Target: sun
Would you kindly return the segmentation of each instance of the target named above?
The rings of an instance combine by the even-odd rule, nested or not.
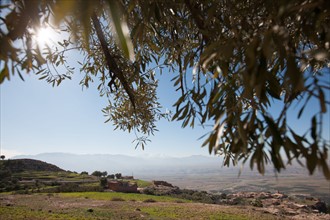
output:
[[[55,41],[58,36],[57,36],[58,34],[54,29],[48,26],[43,26],[45,27],[40,27],[37,31],[35,35],[35,38],[36,42],[39,46],[40,47],[50,46],[55,43]]]

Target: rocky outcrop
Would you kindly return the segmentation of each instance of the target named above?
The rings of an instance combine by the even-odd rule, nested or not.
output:
[[[220,201],[225,204],[236,205],[251,205],[264,212],[273,214],[277,216],[289,216],[293,219],[330,219],[330,215],[326,214],[328,210],[327,209],[326,203],[322,202],[315,198],[308,196],[298,195],[300,196],[288,196],[279,192],[275,193],[265,192],[240,192],[232,194],[228,194],[226,199]]]
[[[289,196],[279,192],[240,192],[229,194],[221,193],[217,194],[213,194],[203,191],[190,190],[186,189],[181,189],[168,183],[164,185],[164,181],[154,181],[152,186],[140,189],[141,193],[156,195],[167,195],[181,199],[186,199],[198,202],[212,204],[247,206],[253,206],[253,209],[263,212],[272,214],[280,218],[284,217],[288,217],[291,219],[326,219],[330,219],[330,215],[327,212],[327,205],[323,202],[313,197],[301,195]]]
[[[157,186],[153,185],[148,187],[143,188],[139,188],[140,193],[152,195],[175,195],[180,193],[180,191],[179,187],[171,186],[167,186],[159,185]]]
[[[309,206],[314,210],[317,210],[321,213],[328,213],[326,212],[330,210],[327,210],[327,207],[325,203],[320,201],[319,201],[313,205]]]
[[[153,180],[152,183],[155,187],[165,186],[166,187],[172,187],[173,189],[173,185],[165,181],[159,181]]]

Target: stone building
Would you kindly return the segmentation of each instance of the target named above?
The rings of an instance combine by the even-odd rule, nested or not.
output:
[[[108,189],[112,190],[116,192],[136,193],[138,192],[137,187],[137,185],[138,184],[125,181],[109,181],[108,184]]]

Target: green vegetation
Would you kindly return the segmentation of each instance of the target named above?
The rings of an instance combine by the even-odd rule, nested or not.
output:
[[[64,170],[52,164],[47,163],[42,161],[30,159],[15,159],[13,160],[4,160],[0,161],[0,169],[3,170],[9,170],[14,173],[16,173],[26,171],[48,171],[59,172],[64,171]]]
[[[95,187],[100,186],[100,183],[98,182],[93,182],[89,183],[83,183],[84,186],[89,187]]]
[[[144,219],[217,219],[260,220],[267,219],[272,220],[277,218],[269,214],[264,214],[254,211],[242,209],[242,207],[233,207],[214,205],[208,205],[192,203],[179,203],[171,201],[156,202],[150,203],[140,202],[143,198],[136,200],[125,200],[118,194],[109,201],[109,193],[106,199],[98,194],[84,193],[76,197],[77,193],[67,193],[65,194],[43,194],[21,195],[6,195],[0,194],[0,213],[1,219],[11,220],[22,219],[66,219],[70,220],[77,219]],[[135,198],[140,196],[144,195],[135,195]],[[81,196],[91,196],[89,197],[79,197]]]
[[[58,172],[50,171],[24,171],[22,172],[16,173],[12,175],[12,177],[24,180],[31,180],[35,179],[44,180],[53,180],[72,181],[79,181],[90,180],[94,180],[96,179],[92,177],[87,175],[81,175],[73,172],[65,171]]]
[[[93,217],[91,214],[78,211],[79,210],[73,210],[68,213],[62,212],[50,212],[46,210],[37,210],[31,209],[27,207],[0,207],[0,213],[1,217],[8,220],[31,219],[53,219],[72,220],[89,219],[93,219]]]
[[[138,187],[139,188],[143,188],[147,187],[152,186],[152,182],[151,181],[147,181],[138,179],[118,179],[121,181],[125,182],[136,183]]]
[[[104,172],[99,171],[95,171],[90,175],[98,177],[106,177],[108,175],[107,171],[102,171]]]
[[[220,220],[233,220],[231,219],[240,220],[275,220],[276,218],[269,215],[255,214],[253,216],[241,213],[236,215],[233,211],[238,210],[236,209],[228,213],[220,211],[205,209],[202,207],[195,208],[197,207],[181,206],[176,206],[172,205],[166,206],[162,206],[155,204],[157,206],[147,207],[142,207],[140,212],[134,212],[132,208],[130,209],[126,206],[117,206],[118,209],[114,211],[106,207],[95,208],[91,209],[81,208],[74,208],[58,211],[56,209],[50,210],[43,210],[41,209],[37,210],[26,207],[0,207],[0,213],[3,218],[7,220],[32,219],[61,219],[65,220],[96,219],[130,219],[133,215],[137,219],[141,218],[140,214],[149,217],[146,219],[197,219]]]
[[[20,160],[0,161],[0,192],[13,192],[21,194],[27,194],[35,192],[44,192],[48,193],[65,192],[81,192],[94,191],[98,192],[107,187],[107,179],[104,177],[107,176],[107,172],[94,171],[90,176],[87,172],[78,173],[69,171],[65,171],[51,164],[36,160],[26,159],[18,159]],[[138,187],[143,187],[150,186],[151,182],[140,180],[121,180],[137,183]],[[121,173],[112,175],[121,178]]]
[[[204,216],[204,219],[221,220],[233,220],[231,219],[240,220],[246,220],[251,219],[250,217],[245,215],[232,213],[231,214],[222,212],[223,211],[216,211],[213,213],[206,211],[191,210],[190,208],[174,206],[172,205],[168,205],[170,206],[162,207],[148,207],[142,208],[142,211],[147,213],[149,214],[151,218],[159,218],[180,219],[192,219],[196,218],[196,215],[199,215]]]
[[[75,193],[59,193],[58,195],[62,197],[86,198],[96,200],[111,200],[115,198],[117,199],[120,198],[124,200],[125,201],[140,201],[142,202],[146,200],[151,199],[155,200],[157,202],[177,202],[179,198],[175,198],[170,196],[158,196],[141,194],[129,193],[109,192],[79,192]],[[180,201],[182,201],[186,203],[190,203],[192,201],[183,199]]]
[[[20,159],[16,160],[12,160],[0,161],[0,192],[10,191],[14,191],[18,193],[24,193],[26,194],[36,192],[57,192],[80,191],[100,191],[99,182],[95,177],[84,174],[79,174],[75,172],[65,171],[51,164],[36,160],[26,159]]]
[[[137,187],[142,188],[147,187],[152,185],[153,184],[149,181],[142,180],[136,179],[135,180],[131,181],[133,180],[129,180],[130,182],[134,182],[139,186]]]
[[[106,188],[108,183],[107,180],[107,178],[106,177],[102,177],[101,179],[100,177],[99,183],[100,181],[100,186],[104,188]]]

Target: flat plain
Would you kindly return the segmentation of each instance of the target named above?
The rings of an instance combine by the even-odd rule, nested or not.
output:
[[[289,169],[277,175],[271,172],[261,175],[255,171],[245,170],[239,176],[239,169],[233,169],[224,168],[221,170],[216,171],[212,170],[205,170],[204,172],[196,173],[190,173],[190,172],[172,175],[168,174],[161,177],[163,179],[176,185],[183,188],[208,191],[214,193],[230,193],[246,191],[265,192],[280,192],[289,195],[297,195],[314,196],[330,204],[330,181],[326,180],[322,174],[323,173],[315,173],[314,175],[310,175],[302,168]]]

